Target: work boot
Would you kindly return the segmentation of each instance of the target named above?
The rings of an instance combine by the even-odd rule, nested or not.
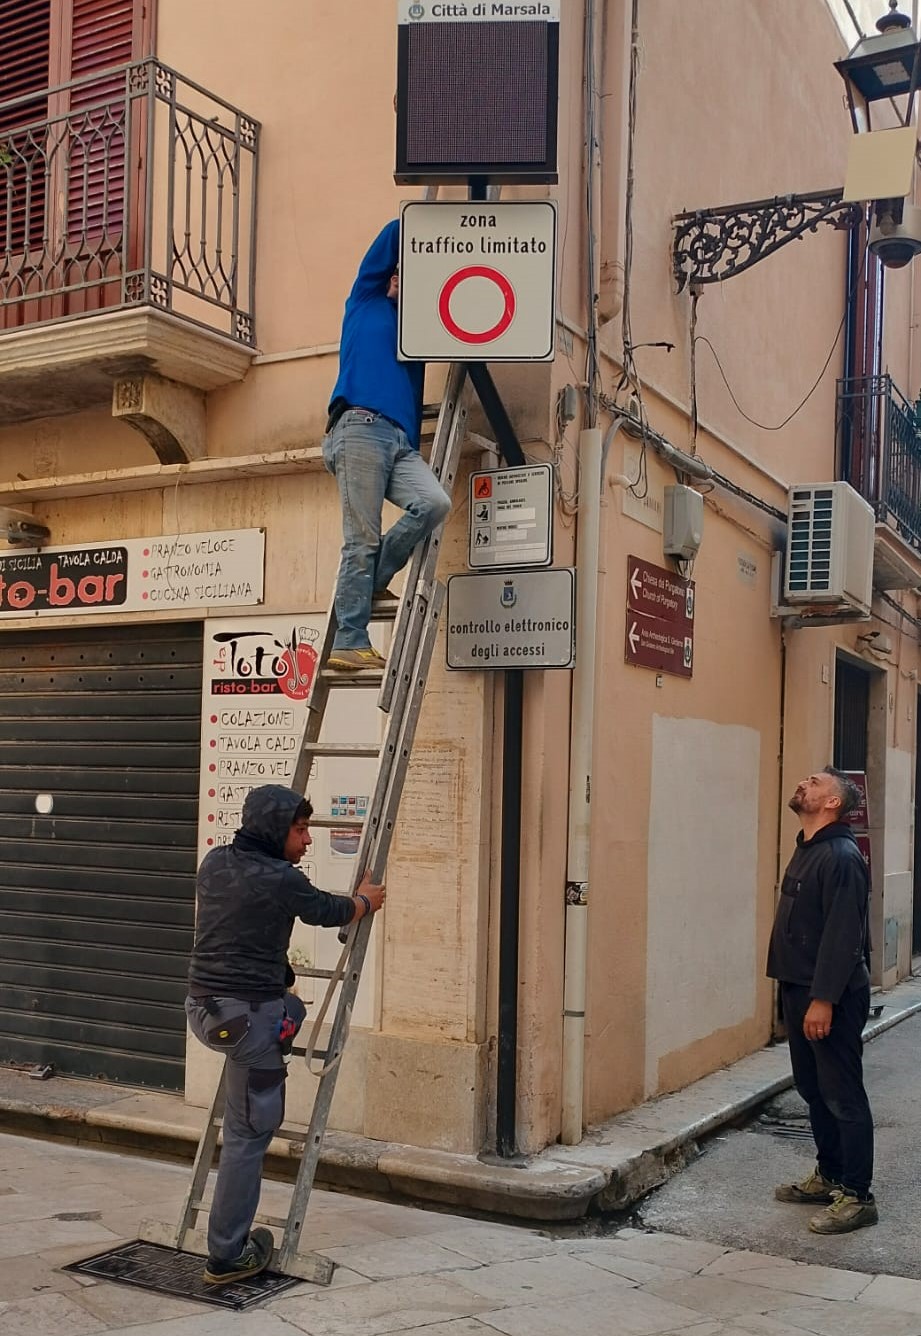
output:
[[[250,1234],[247,1242],[237,1259],[224,1259],[208,1258],[203,1274],[204,1282],[212,1286],[228,1284],[262,1272],[267,1268],[271,1260],[274,1247],[274,1240],[270,1230],[263,1228],[256,1228]]]
[[[817,1167],[803,1181],[780,1185],[775,1188],[775,1198],[782,1202],[817,1205],[831,1204],[836,1193],[840,1192],[841,1184],[827,1180]]]
[[[370,647],[359,649],[333,649],[330,653],[328,660],[328,667],[333,670],[351,672],[369,669],[382,671],[386,666],[386,659],[380,655],[376,649]]]
[[[870,1194],[867,1198],[861,1200],[856,1193],[844,1189],[833,1191],[833,1202],[809,1221],[809,1231],[825,1235],[845,1233],[878,1223],[878,1212],[874,1197]]]

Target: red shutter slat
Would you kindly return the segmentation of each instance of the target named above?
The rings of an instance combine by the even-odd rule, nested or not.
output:
[[[73,0],[72,41],[72,78],[77,78],[131,61],[133,52],[133,40],[135,0]]]
[[[0,146],[4,147],[0,167],[0,254],[17,254],[42,244],[46,190],[46,167],[42,131],[23,132],[20,128],[42,122],[47,114],[47,90],[49,82],[51,24],[51,0],[0,0]],[[12,108],[5,104],[33,93],[40,95]]]
[[[71,118],[72,136],[70,185],[68,195],[68,235],[72,237],[121,233],[124,222],[125,182],[125,134],[124,79],[118,75],[105,76],[103,72],[132,61],[136,0],[72,0],[71,79],[84,79],[100,73],[71,91]]]
[[[3,115],[2,104],[30,93],[47,89],[49,80],[50,26],[50,0],[0,0],[0,124],[9,127],[12,122],[23,124],[21,109]]]

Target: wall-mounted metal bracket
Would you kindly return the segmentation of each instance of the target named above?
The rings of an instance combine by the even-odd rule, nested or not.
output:
[[[40,547],[50,539],[50,531],[47,526],[34,518],[31,514],[6,507],[0,507],[0,535],[10,546],[27,547]]]
[[[678,293],[687,287],[721,282],[748,269],[792,240],[798,239],[824,224],[846,231],[858,226],[865,214],[861,204],[842,200],[843,188],[796,195],[792,194],[758,201],[723,206],[679,214],[674,217],[673,267]]]

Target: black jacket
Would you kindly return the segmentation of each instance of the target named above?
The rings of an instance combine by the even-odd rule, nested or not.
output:
[[[797,847],[784,876],[770,944],[767,967],[767,975],[781,981],[810,987],[812,998],[837,1003],[844,992],[869,982],[868,883],[867,867],[850,827],[839,822],[821,828],[810,840],[804,840],[802,832],[797,836]]]
[[[323,892],[283,858],[283,847],[301,797],[290,789],[268,784],[250,792],[244,804],[242,825],[231,845],[211,850],[200,865],[196,889],[197,915],[195,938],[189,971],[189,990],[194,995],[225,995],[255,1002],[285,995],[287,951],[295,918],[319,926],[341,926],[353,919],[355,908],[352,898]]]

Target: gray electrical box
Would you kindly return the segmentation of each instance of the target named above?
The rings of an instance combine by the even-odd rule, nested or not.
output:
[[[702,494],[688,486],[675,484],[664,488],[665,504],[663,542],[665,555],[686,560],[694,558],[699,550],[702,538],[704,504]]]

